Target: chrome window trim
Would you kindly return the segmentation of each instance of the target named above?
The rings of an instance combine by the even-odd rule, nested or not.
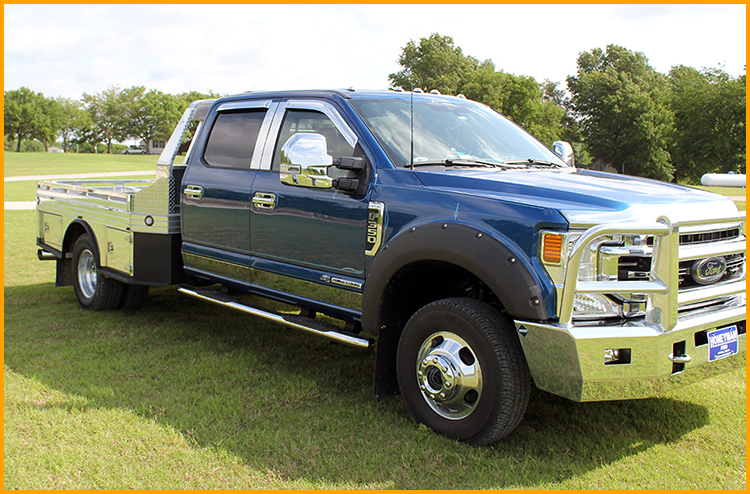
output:
[[[276,114],[276,107],[280,104],[271,100],[248,100],[246,101],[234,101],[221,104],[216,110],[217,115],[224,111],[239,110],[266,109],[267,111],[261,124],[256,141],[255,150],[252,155],[249,170],[257,170],[261,168],[261,161],[264,153],[264,149],[269,133],[269,129]],[[210,132],[208,137],[205,141],[208,145],[210,138]],[[201,158],[206,162],[203,155]],[[203,151],[205,155],[206,146]],[[215,118],[212,127],[216,122]],[[200,125],[204,124],[203,120]]]
[[[232,110],[251,109],[264,108],[269,109],[273,102],[272,100],[246,100],[244,101],[234,101],[223,103],[218,107],[216,111],[219,112]]]
[[[288,104],[288,102],[282,102],[277,104],[273,113],[268,134],[267,133],[265,144],[263,148],[259,169],[267,171],[271,170],[272,166],[273,155],[275,144]]]
[[[308,110],[317,111],[327,116],[334,124],[344,137],[349,145],[355,148],[358,141],[357,136],[345,121],[339,112],[332,104],[325,101],[313,100],[303,100],[290,100],[278,103],[275,110],[270,128],[263,151],[259,168],[261,170],[271,170],[274,150],[276,142],[286,111],[291,109],[300,110]]]
[[[356,134],[352,131],[343,119],[336,108],[328,102],[315,100],[290,100],[287,105],[287,109],[300,109],[317,110],[329,117],[347,141],[350,146],[355,147],[358,141]]]
[[[250,170],[257,170],[261,168],[262,159],[265,153],[265,147],[267,146],[269,134],[269,130],[276,116],[276,109],[279,104],[278,102],[269,101],[268,110],[260,128],[253,155],[250,166]]]

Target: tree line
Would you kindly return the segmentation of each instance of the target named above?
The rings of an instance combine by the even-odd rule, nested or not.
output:
[[[49,98],[26,87],[4,92],[4,114],[5,148],[22,152],[24,141],[39,141],[47,151],[51,145],[59,143],[66,153],[74,144],[85,152],[95,152],[100,143],[106,144],[108,154],[112,154],[114,144],[131,138],[142,141],[148,150],[154,140],[166,141],[180,117],[191,101],[220,97],[213,92],[203,93],[194,91],[173,95],[157,90],[147,90],[143,85],[122,89],[117,86],[111,86],[94,94],[84,94],[80,100],[60,97]]]
[[[507,73],[497,69],[492,60],[481,60],[463,53],[450,37],[435,33],[416,42],[410,39],[397,60],[402,70],[387,76],[392,88],[437,90],[444,94],[459,95],[484,103],[505,115],[549,146],[558,139],[573,143],[579,165],[657,179],[696,183],[704,173],[745,173],[746,141],[746,75],[733,77],[720,68],[697,69],[680,65],[663,75],[651,67],[645,54],[614,45],[579,53],[576,74],[566,78],[566,89],[560,83]],[[65,150],[73,143],[87,151],[104,142],[110,154],[114,143],[133,138],[143,141],[148,149],[152,140],[167,140],[175,123],[192,100],[219,97],[214,93],[191,92],[172,95],[140,86],[123,89],[112,86],[94,95],[84,94],[81,100],[65,98],[47,98],[24,87],[14,91],[5,91],[5,124],[6,150],[13,142],[17,151],[22,150],[22,140],[37,140],[46,147],[60,139]]]

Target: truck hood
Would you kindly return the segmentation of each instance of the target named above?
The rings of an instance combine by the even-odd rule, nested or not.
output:
[[[415,174],[424,186],[462,194],[477,195],[498,200],[557,210],[567,219],[571,227],[588,227],[607,221],[655,220],[661,216],[666,216],[673,223],[688,220],[700,220],[723,217],[739,217],[736,207],[732,201],[722,196],[696,189],[663,182],[622,175],[574,169],[544,169],[514,170],[462,168],[415,170]]]

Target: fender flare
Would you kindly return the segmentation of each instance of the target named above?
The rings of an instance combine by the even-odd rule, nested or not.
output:
[[[72,225],[79,225],[91,239],[93,245],[95,257],[99,265],[101,265],[101,255],[97,238],[93,230],[89,224],[81,219],[75,219],[67,227],[62,246],[63,257],[65,258],[67,253],[72,251],[75,241],[71,238],[69,242],[69,237]],[[70,249],[66,249],[66,245],[69,245]]]
[[[384,325],[391,306],[393,277],[404,267],[420,261],[441,261],[462,267],[484,282],[495,294],[512,317],[528,320],[547,320],[550,316],[546,311],[544,294],[552,289],[551,285],[542,289],[542,281],[534,271],[529,258],[523,251],[508,240],[503,241],[474,226],[458,223],[438,222],[419,225],[403,231],[389,241],[373,260],[364,289],[362,305],[362,326],[365,331],[377,335]]]
[[[101,258],[97,238],[93,230],[89,224],[81,219],[75,219],[67,226],[60,251],[61,257],[57,259],[56,265],[56,277],[55,286],[59,287],[66,286],[71,286],[75,275],[72,256],[72,252],[75,241],[80,234],[73,238],[73,230],[79,231],[82,229],[91,239],[93,244],[94,254],[98,264],[101,265]]]

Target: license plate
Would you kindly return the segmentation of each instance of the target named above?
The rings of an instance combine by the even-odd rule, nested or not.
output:
[[[725,358],[738,353],[738,330],[736,325],[716,330],[708,333],[709,355],[709,362]]]

